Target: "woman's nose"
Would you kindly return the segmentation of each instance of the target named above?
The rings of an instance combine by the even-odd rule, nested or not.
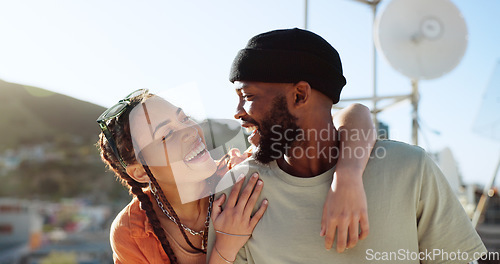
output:
[[[184,142],[188,142],[191,141],[198,136],[198,130],[194,127],[196,126],[190,125],[192,126],[188,126],[183,129],[182,141]]]

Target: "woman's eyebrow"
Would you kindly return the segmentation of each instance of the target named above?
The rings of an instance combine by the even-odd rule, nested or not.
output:
[[[164,121],[159,123],[156,127],[153,133],[152,137],[155,138],[155,135],[159,128],[166,125],[172,121],[170,120],[166,120]]]
[[[169,119],[159,123],[156,127],[153,133],[153,138],[155,138],[155,135],[159,128],[166,125],[172,121]],[[181,113],[182,109],[183,108],[178,108],[176,111],[176,115],[179,115]]]

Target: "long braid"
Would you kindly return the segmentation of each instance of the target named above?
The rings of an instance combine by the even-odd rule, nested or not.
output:
[[[161,226],[161,224],[151,202],[148,195],[145,194],[139,186],[133,186],[132,189],[133,194],[136,195],[141,203],[141,209],[145,210],[148,218],[152,226],[153,230],[155,234],[158,238],[163,248],[170,260],[171,264],[177,264],[177,259],[168,241],[164,230]]]
[[[178,264],[177,259],[173,251],[167,238],[164,230],[161,226],[161,224],[157,215],[153,208],[151,201],[148,195],[143,192],[143,187],[148,186],[144,183],[140,183],[134,180],[125,172],[124,168],[119,165],[111,160],[113,156],[102,153],[101,156],[102,158],[121,179],[121,180],[125,181],[129,188],[129,192],[137,197],[141,205],[141,209],[145,211],[148,219],[153,229],[154,234],[156,235],[169,259],[172,264]],[[101,137],[99,142],[102,150],[105,148],[103,137]]]
[[[148,195],[143,192],[143,188],[149,185],[145,183],[140,183],[131,178],[119,162],[113,153],[103,133],[101,133],[97,144],[100,150],[100,156],[103,161],[115,174],[124,186],[128,187],[129,193],[135,195],[141,203],[141,209],[145,211],[154,233],[160,242],[171,263],[174,264],[178,264],[177,259],[172,249],[155,211]],[[124,161],[128,164],[136,162],[134,149],[133,149],[128,119],[130,110],[121,115],[118,119],[111,120],[108,125],[111,132],[117,143],[117,147]],[[136,105],[144,99],[153,96],[148,94],[143,97],[139,97],[131,100],[131,105]]]
[[[150,178],[151,182],[156,189],[159,196],[163,203],[167,206],[168,210],[172,216],[173,216],[176,221],[178,227],[185,240],[191,248],[197,251],[204,253],[206,253],[206,251],[202,249],[195,247],[191,242],[187,236],[185,231],[181,224],[181,222],[178,216],[173,208],[166,198],[161,188],[155,178],[150,176]],[[149,175],[152,175],[148,167],[149,166],[144,166],[144,167],[146,171]]]

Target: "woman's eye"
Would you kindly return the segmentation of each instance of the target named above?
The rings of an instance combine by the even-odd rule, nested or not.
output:
[[[185,122],[189,121],[191,117],[189,116],[184,117],[181,121],[181,122]]]
[[[171,129],[167,134],[168,135],[163,136],[161,139],[163,142],[170,138],[172,136],[173,132]]]

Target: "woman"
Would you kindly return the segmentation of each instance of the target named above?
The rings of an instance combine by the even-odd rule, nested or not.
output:
[[[105,112],[97,120],[102,130],[98,143],[103,161],[109,166],[134,197],[130,204],[123,209],[113,222],[110,239],[115,263],[206,263],[206,252],[205,248],[211,209],[220,207],[227,198],[223,196],[214,201],[213,195],[186,203],[182,201],[187,194],[189,202],[202,193],[210,192],[216,182],[227,169],[223,166],[229,162],[214,162],[205,146],[205,140],[201,128],[179,109],[161,98],[148,93],[146,89],[133,93]],[[245,207],[253,208],[264,183],[254,177],[245,188],[238,182],[233,190],[244,189],[238,199],[238,190],[227,197],[228,203],[223,211],[214,210],[212,220],[215,225],[224,227],[217,231],[223,234],[245,234],[236,236],[232,235],[223,235],[222,244],[235,252],[243,246],[267,207],[267,203],[263,203],[257,213],[252,217]],[[366,165],[367,158],[354,160],[341,159],[337,166],[339,171],[347,172],[351,171],[342,164],[350,165],[355,173]],[[209,263],[230,263],[215,248],[212,254],[220,257],[212,259]],[[326,201],[324,215],[337,217],[334,207]],[[346,197],[338,197],[333,193],[327,200],[344,201]],[[352,212],[349,207],[336,205],[335,208],[341,208],[343,214]],[[322,231],[323,236],[328,226],[332,227],[332,223],[324,220]],[[233,155],[229,157],[231,165],[237,162],[241,157]],[[357,202],[354,210],[361,208],[366,211],[366,200],[365,204]],[[336,176],[344,180],[338,184],[350,182],[347,176]],[[354,177],[352,182],[358,181],[361,177],[360,173]],[[372,146],[373,142],[365,145]]]

